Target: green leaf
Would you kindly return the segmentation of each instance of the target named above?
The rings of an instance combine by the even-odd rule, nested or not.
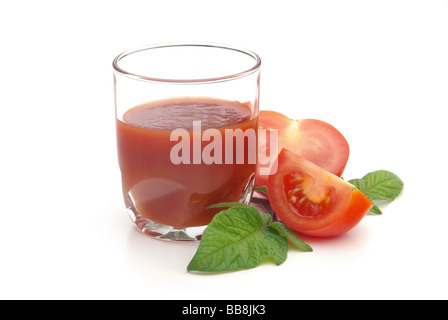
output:
[[[249,206],[243,203],[237,202],[222,202],[224,203],[219,203],[208,206],[206,209],[215,208],[220,208],[237,207],[247,207]]]
[[[372,172],[366,175],[361,179],[355,179],[348,181],[352,184],[358,188],[362,192],[372,201],[379,200],[389,202],[393,201],[401,192],[403,188],[404,184],[402,180],[396,175],[389,171],[383,170]]]
[[[396,175],[389,171],[383,170],[372,172],[366,175],[361,179],[353,179],[348,181],[359,189],[373,204],[373,206],[368,213],[372,215],[383,215],[378,205],[382,202],[391,202],[402,192],[404,185],[403,181]]]
[[[263,232],[266,240],[263,245],[266,245],[267,251],[267,255],[273,259],[276,265],[281,265],[287,258],[288,246],[288,242],[286,238],[282,236],[274,229],[267,226]]]
[[[367,214],[374,215],[382,215],[382,212],[378,206],[374,204],[372,208],[371,208]]]
[[[204,232],[201,241],[197,251],[187,268],[188,271],[199,271],[212,272],[233,271],[253,268],[271,257],[277,265],[283,263],[287,257],[288,243],[286,238],[282,236],[273,228],[267,228],[271,221],[270,215],[260,213],[255,208],[246,206],[247,207],[235,207],[222,211],[216,215]]]
[[[255,187],[254,190],[264,194],[267,196],[268,196],[268,191],[267,186],[258,186],[260,187]]]
[[[279,221],[276,221],[269,226],[269,228],[273,228],[278,231],[281,235],[285,236],[289,241],[299,249],[302,251],[308,252],[312,252],[313,250],[310,246],[301,239],[287,226],[283,223]]]

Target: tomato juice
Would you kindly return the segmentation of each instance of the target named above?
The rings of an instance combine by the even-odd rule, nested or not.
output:
[[[218,99],[189,97],[172,99],[146,103],[130,109],[117,119],[117,142],[119,163],[122,176],[123,194],[129,207],[138,213],[139,217],[179,229],[190,227],[207,225],[220,209],[205,209],[210,205],[222,202],[237,202],[243,198],[246,191],[252,187],[256,170],[256,162],[248,161],[252,153],[257,151],[249,148],[250,143],[239,144],[234,142],[229,149],[224,138],[228,129],[257,132],[258,124],[258,117],[253,117],[254,112],[248,104]],[[206,151],[206,147],[216,161],[216,150],[210,151],[210,145],[214,142],[220,142],[215,146],[222,146],[221,161],[210,162],[198,160],[195,156]],[[199,146],[200,150],[173,149],[181,143],[172,137],[172,131],[178,129],[189,133],[185,146]],[[200,122],[200,136],[210,129],[219,134],[207,139],[195,140],[199,133],[194,131],[194,122]],[[173,150],[186,161],[173,163]],[[244,151],[244,163],[235,160],[238,152]],[[229,164],[228,158],[235,159]]]

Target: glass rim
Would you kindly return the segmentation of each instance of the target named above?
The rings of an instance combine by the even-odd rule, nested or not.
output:
[[[162,82],[176,84],[186,84],[190,83],[195,84],[218,82],[231,80],[247,76],[259,70],[261,66],[261,58],[253,51],[240,47],[223,44],[207,42],[171,42],[167,43],[160,43],[147,45],[125,51],[118,55],[113,61],[113,69],[120,74],[133,79],[155,82]],[[156,49],[167,48],[169,47],[204,47],[230,50],[242,53],[247,55],[254,59],[255,63],[251,68],[235,73],[217,77],[213,77],[193,79],[176,79],[153,77],[130,72],[125,70],[118,65],[120,60],[132,54],[147,50]]]

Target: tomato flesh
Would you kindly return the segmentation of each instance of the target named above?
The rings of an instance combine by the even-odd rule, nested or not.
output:
[[[278,129],[278,153],[283,147],[296,154],[301,156],[336,175],[341,176],[347,163],[349,156],[349,146],[343,135],[335,128],[329,124],[323,121],[314,119],[293,120],[280,113],[273,111],[260,111],[259,118],[259,128],[267,131],[266,137],[260,135],[259,140],[259,159],[270,153],[270,130],[274,129]],[[272,168],[272,163],[264,164],[259,162],[255,186],[267,185],[269,176],[261,174],[260,169],[268,167]]]
[[[274,211],[280,220],[295,231],[309,235],[322,237],[337,236],[350,230],[359,223],[372,206],[370,200],[361,192],[349,183],[307,160],[283,148],[278,157],[278,169],[276,174],[269,176],[268,187],[269,200]]]
[[[306,174],[301,172],[296,172],[285,175],[283,183],[286,199],[293,210],[295,210],[299,216],[313,218],[321,216],[332,209],[335,197],[335,188],[333,187],[324,186],[316,182],[313,178]]]

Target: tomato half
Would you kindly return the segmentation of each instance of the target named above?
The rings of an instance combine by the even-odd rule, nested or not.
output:
[[[270,130],[274,129],[278,129],[278,153],[283,148],[285,148],[298,155],[299,155],[338,176],[342,175],[349,157],[349,146],[344,136],[335,128],[329,124],[323,121],[314,119],[293,120],[282,114],[274,111],[260,111],[259,118],[259,129],[266,129],[267,133],[266,137],[259,135],[259,159],[266,155],[269,155],[270,147]],[[259,161],[256,179],[255,186],[267,185],[269,175],[262,175],[260,172],[261,168],[272,167],[272,163],[262,164]]]
[[[280,220],[294,230],[304,234],[323,237],[336,236],[349,231],[359,223],[372,206],[370,200],[357,188],[335,175],[305,159],[283,148],[278,157],[278,168],[277,173],[269,177],[268,188],[269,200],[274,211]]]

